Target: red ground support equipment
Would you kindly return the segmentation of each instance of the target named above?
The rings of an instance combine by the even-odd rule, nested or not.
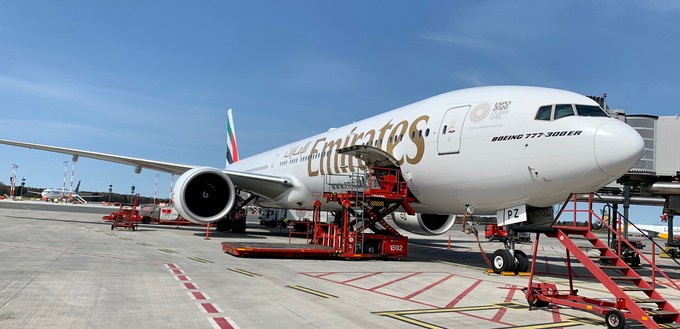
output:
[[[133,231],[137,229],[138,225],[142,220],[142,216],[139,215],[138,207],[139,203],[139,195],[136,195],[134,199],[133,205],[121,205],[119,210],[116,212],[114,212],[110,215],[102,217],[105,220],[112,220],[111,230],[118,227],[129,229]]]
[[[338,202],[342,207],[343,220],[338,223],[320,223],[321,201],[317,200],[314,205],[314,212],[310,238],[307,231],[297,233],[307,235],[307,244],[302,245],[231,242],[222,242],[224,252],[238,256],[331,258],[332,257],[348,259],[391,258],[399,259],[407,256],[408,237],[403,236],[386,222],[384,217],[400,207],[413,215],[413,210],[409,205],[408,188],[398,168],[371,167],[368,175],[362,176],[352,175],[352,179],[349,183],[345,181],[337,186],[352,186],[356,189],[323,193],[326,202]],[[295,225],[290,225],[289,241],[294,229]],[[365,232],[370,228],[373,233]],[[332,186],[328,181],[326,186]]]
[[[485,238],[489,240],[490,241],[497,240],[502,241],[506,239],[508,235],[507,231],[506,231],[501,227],[500,227],[496,224],[487,224],[485,227]]]
[[[656,276],[661,275],[667,279],[670,287],[680,291],[680,287],[655,265],[655,250],[653,245],[651,260],[638,251],[615,230],[614,230],[593,211],[591,194],[587,209],[578,209],[575,195],[572,201],[574,209],[568,209],[569,199],[564,203],[551,227],[545,227],[544,234],[549,237],[557,239],[566,249],[566,256],[569,284],[569,290],[559,290],[554,283],[533,283],[535,265],[536,261],[532,262],[529,283],[525,291],[528,302],[532,306],[542,307],[550,304],[561,305],[603,315],[608,328],[625,328],[626,319],[635,320],[647,328],[680,328],[680,314],[656,289]],[[613,298],[599,299],[579,296],[573,284],[572,255],[613,295]],[[651,278],[643,278],[620,257],[622,249],[627,247],[646,261],[642,268],[651,274]],[[600,222],[616,236],[616,245],[610,247],[591,231],[591,224],[595,220]],[[556,224],[562,215],[573,211],[573,221],[562,219],[560,226]],[[533,250],[533,259],[536,260],[540,233],[537,233]],[[579,214],[588,216],[585,225],[578,225],[577,218]],[[582,249],[586,247],[597,251],[597,255],[589,255]],[[586,243],[582,246],[577,242]]]

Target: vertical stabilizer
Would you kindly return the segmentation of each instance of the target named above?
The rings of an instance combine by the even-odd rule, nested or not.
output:
[[[226,162],[227,166],[232,163],[239,161],[239,156],[238,151],[234,125],[232,114],[232,110],[230,108],[227,112],[228,119],[227,124],[227,145]]]
[[[81,181],[79,180],[75,189],[74,192],[77,193],[79,192],[79,189]]]

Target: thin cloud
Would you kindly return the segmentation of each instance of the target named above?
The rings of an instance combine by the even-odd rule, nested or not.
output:
[[[512,53],[511,49],[502,46],[484,39],[476,38],[476,39],[439,34],[423,34],[419,36],[423,39],[447,45],[457,46],[471,50],[481,52],[488,52],[490,51],[495,52]]]
[[[674,0],[645,0],[639,2],[641,6],[651,11],[663,14],[672,13],[680,13],[680,1]]]
[[[307,60],[298,64],[295,69],[293,75],[289,81],[291,85],[306,89],[313,89],[342,90],[355,89],[366,84],[366,78],[357,67],[343,62],[330,60]]]
[[[482,79],[480,75],[481,74],[467,74],[459,73],[454,75],[454,78],[462,82],[466,85],[473,86],[481,86],[488,85]]]

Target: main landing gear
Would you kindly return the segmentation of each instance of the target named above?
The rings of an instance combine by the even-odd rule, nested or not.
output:
[[[494,273],[499,274],[503,272],[514,272],[516,275],[520,272],[526,272],[529,268],[529,263],[527,255],[523,251],[519,250],[513,250],[513,252],[507,249],[497,249],[493,254],[491,264]]]

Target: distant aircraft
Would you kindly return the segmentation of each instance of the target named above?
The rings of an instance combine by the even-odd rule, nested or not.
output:
[[[658,235],[659,238],[664,239],[668,239],[668,225],[644,225],[636,224],[638,229],[629,224],[628,231],[629,236],[636,233],[641,236],[640,231],[644,231],[648,235]],[[680,226],[674,226],[672,230],[674,237],[680,237]]]
[[[312,209],[315,201],[321,198],[326,175],[344,175],[365,170],[368,162],[400,169],[414,201],[411,205],[415,213],[393,221],[400,227],[414,233],[430,235],[444,233],[452,227],[455,215],[471,209],[476,215],[493,214],[504,216],[508,223],[525,221],[528,207],[549,208],[562,201],[572,192],[593,192],[626,173],[641,157],[644,145],[642,138],[632,127],[610,116],[593,100],[575,93],[557,89],[515,86],[497,86],[465,89],[442,94],[231,163],[224,169],[166,162],[8,140],[0,140],[4,144],[91,158],[134,166],[136,173],[145,168],[181,175],[174,186],[173,201],[182,217],[196,223],[215,222],[227,216],[234,206],[238,190],[258,196],[256,202],[259,206],[294,209]],[[322,202],[322,210],[341,210],[337,202]],[[229,149],[232,160],[239,159],[236,149]]]
[[[47,188],[40,192],[33,191],[29,191],[28,193],[37,194],[41,195],[41,200],[51,200],[65,198],[69,198],[69,191],[62,188]],[[74,191],[70,191],[71,198],[75,200],[79,203],[88,203],[84,198],[96,197],[98,196],[84,195],[79,194],[80,181],[79,181]]]

